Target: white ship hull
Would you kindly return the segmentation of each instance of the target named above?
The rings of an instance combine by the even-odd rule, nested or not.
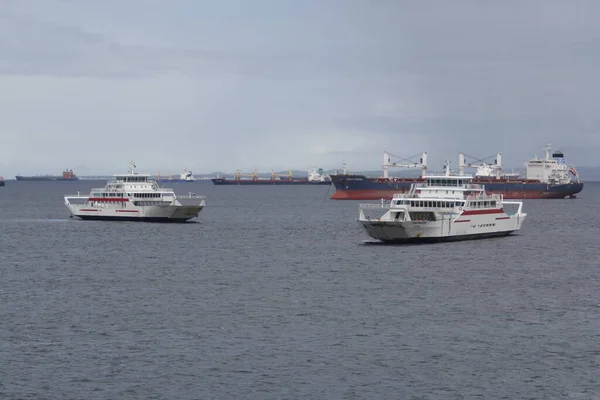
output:
[[[414,242],[466,240],[505,236],[509,235],[520,229],[524,220],[525,214],[511,216],[479,215],[459,216],[455,218],[449,218],[436,221],[395,221],[360,219],[362,225],[368,235],[373,238],[385,242]]]
[[[134,221],[161,222],[185,222],[191,219],[199,216],[204,206],[202,205],[182,205],[160,206],[145,206],[120,208],[106,207],[91,207],[87,205],[67,204],[72,216],[85,220],[111,220]]]

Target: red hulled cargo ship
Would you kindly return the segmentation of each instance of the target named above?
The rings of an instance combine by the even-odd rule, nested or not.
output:
[[[473,184],[484,184],[487,193],[494,194],[501,194],[507,199],[537,199],[560,198],[573,198],[584,188],[578,173],[573,165],[565,163],[564,154],[560,151],[551,152],[552,148],[549,144],[544,147],[546,154],[545,158],[534,157],[525,163],[525,177],[515,174],[503,173],[501,163],[501,153],[497,154],[493,164],[479,163],[465,163],[464,153],[459,154],[459,174],[463,174],[465,168],[477,168],[477,172],[473,180]],[[384,152],[383,177],[373,178],[362,175],[342,173],[331,176],[332,182],[336,190],[330,198],[340,200],[367,200],[392,199],[394,194],[407,192],[413,183],[422,181],[427,169],[427,153],[423,153],[420,162],[407,164],[397,163],[392,163],[388,152]],[[420,177],[412,178],[399,178],[389,177],[389,171],[390,167],[409,168],[420,168],[422,172]]]

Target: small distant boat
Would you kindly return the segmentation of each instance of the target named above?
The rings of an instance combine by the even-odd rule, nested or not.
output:
[[[79,179],[74,173],[72,169],[65,169],[61,175],[45,175],[29,176],[25,176],[17,175],[15,180],[22,181],[76,181]]]
[[[6,186],[5,185],[5,181],[3,177],[4,176],[0,176],[0,187]]]
[[[527,214],[522,212],[523,201],[506,201],[501,194],[487,194],[484,185],[473,184],[473,178],[468,175],[450,175],[448,164],[444,175],[425,175],[422,183],[413,183],[409,192],[394,195],[389,206],[374,204],[360,204],[359,209],[359,222],[371,238],[390,243],[451,241],[506,236],[520,229]],[[372,217],[367,215],[370,211],[383,210],[387,210],[381,217]],[[504,209],[506,205],[518,206],[515,213]]]
[[[135,164],[131,162],[129,173],[114,175],[114,179],[108,181],[105,188],[93,188],[88,196],[77,194],[64,196],[64,201],[73,216],[86,220],[109,220],[163,222],[184,222],[199,216],[205,205],[205,197],[192,193],[183,196],[174,194],[173,189],[163,188],[147,174],[141,174],[134,172]]]
[[[195,179],[196,180],[191,171],[188,171],[187,168],[180,174],[179,178],[173,178],[170,174],[166,177],[160,175],[162,174],[157,174],[157,177],[156,181],[159,182],[170,182],[174,183],[181,182],[195,182]]]

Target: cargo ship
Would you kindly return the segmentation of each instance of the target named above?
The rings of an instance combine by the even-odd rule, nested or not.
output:
[[[277,174],[273,171],[270,178],[259,178],[256,170],[251,174],[244,174],[237,170],[234,178],[232,179],[221,178],[219,177],[210,179],[214,185],[331,185],[331,177],[323,172],[323,169],[315,167],[312,171],[308,171],[308,175],[307,178],[303,178],[293,177],[291,169],[288,174]]]
[[[574,198],[583,188],[583,184],[576,169],[573,165],[565,163],[564,154],[560,151],[551,152],[551,145],[547,144],[544,148],[546,154],[545,158],[534,157],[525,163],[525,175],[504,173],[501,164],[501,153],[497,154],[493,164],[479,163],[465,163],[464,153],[459,153],[459,174],[464,174],[464,168],[478,168],[473,180],[473,184],[484,184],[487,194],[501,194],[506,199],[531,199]],[[339,174],[331,175],[332,182],[336,190],[330,198],[338,200],[367,200],[392,199],[395,194],[408,192],[412,184],[423,181],[427,168],[427,153],[423,153],[419,163],[392,163],[388,153],[384,152],[383,177],[373,178],[355,174]],[[421,168],[421,176],[410,178],[397,178],[388,176],[390,167],[409,168]]]
[[[171,174],[169,174],[166,176],[161,176],[161,173],[157,174],[156,181],[161,183],[166,182],[171,183],[186,182],[195,182],[196,180],[191,171],[189,171],[186,169],[180,174],[179,178],[173,178]]]
[[[62,175],[45,175],[29,176],[25,176],[17,175],[15,180],[24,181],[76,181],[80,179],[74,174],[73,170],[67,169],[62,172]]]

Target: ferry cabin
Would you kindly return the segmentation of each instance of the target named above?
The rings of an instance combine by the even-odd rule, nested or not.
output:
[[[502,202],[502,195],[487,195],[483,185],[469,183],[473,179],[469,176],[433,176],[426,178],[423,183],[415,184],[407,194],[396,194],[391,202],[389,220],[394,221],[434,221],[442,219],[448,219],[452,215],[460,214],[464,215],[486,213],[503,213]]]
[[[89,205],[95,207],[126,207],[127,202],[131,202],[135,206],[151,206],[170,205],[176,197],[172,189],[161,188],[154,180],[150,179],[150,175],[142,174],[126,175],[115,175],[114,179],[107,182],[106,188],[101,188],[93,189],[88,200]]]

